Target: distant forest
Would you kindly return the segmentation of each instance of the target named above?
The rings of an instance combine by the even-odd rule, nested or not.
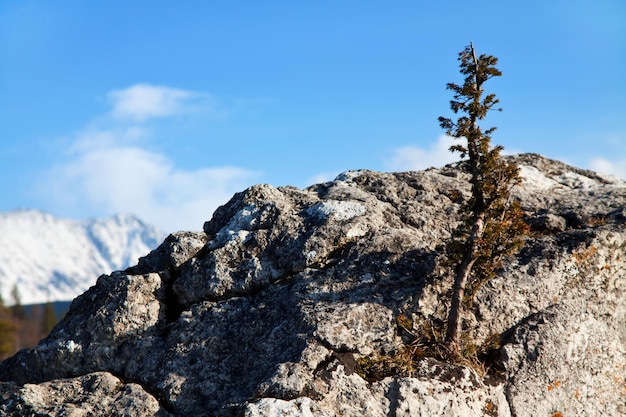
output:
[[[36,346],[40,340],[48,335],[52,329],[58,322],[68,309],[70,302],[48,302],[44,304],[22,305],[18,291],[15,286],[11,293],[10,305],[8,307],[0,295],[0,360],[6,359],[21,349],[32,347]]]

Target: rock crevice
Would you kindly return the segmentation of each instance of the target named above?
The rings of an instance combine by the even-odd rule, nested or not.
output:
[[[168,236],[160,246],[129,269],[101,276],[93,287],[74,301],[66,318],[35,348],[24,350],[0,364],[0,415],[18,415],[25,410],[38,415],[54,415],[82,405],[85,415],[97,415],[105,404],[113,415],[162,416],[341,416],[458,416],[617,415],[626,413],[623,376],[626,372],[626,183],[531,154],[512,157],[522,166],[523,184],[514,190],[514,198],[520,201],[533,232],[518,256],[506,262],[498,276],[481,287],[465,320],[468,335],[478,344],[501,333],[503,378],[485,380],[470,368],[444,364],[431,359],[421,360],[411,376],[391,376],[369,383],[355,372],[357,360],[395,352],[404,343],[396,322],[401,313],[417,325],[445,318],[451,281],[451,272],[442,266],[446,255],[441,249],[457,223],[459,206],[470,194],[463,163],[410,173],[346,172],[333,181],[303,189],[257,185],[235,195],[205,223],[203,233],[179,232]]]

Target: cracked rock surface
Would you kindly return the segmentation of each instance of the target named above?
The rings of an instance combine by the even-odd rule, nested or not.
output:
[[[94,287],[75,299],[67,315],[37,347],[21,351],[0,364],[0,415],[75,416],[121,415],[144,416],[530,416],[589,416],[626,415],[626,183],[531,154],[512,156],[521,166],[524,183],[513,191],[522,205],[533,233],[520,253],[504,265],[498,276],[479,289],[472,309],[464,319],[467,332],[478,344],[494,334],[501,335],[500,359],[503,369],[499,379],[484,378],[468,367],[447,365],[426,357],[410,374],[366,382],[355,370],[358,359],[392,352],[403,344],[395,319],[402,313],[416,323],[445,317],[452,276],[442,265],[442,246],[457,222],[459,205],[470,193],[463,164],[409,173],[347,172],[330,182],[303,189],[257,185],[237,194],[205,223],[203,233],[179,232],[168,237],[161,246],[127,270],[101,276]]]

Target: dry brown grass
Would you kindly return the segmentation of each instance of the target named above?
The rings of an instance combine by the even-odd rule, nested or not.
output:
[[[477,345],[464,336],[458,353],[449,348],[444,342],[445,330],[443,324],[429,320],[424,321],[421,325],[415,328],[412,321],[404,315],[399,315],[396,320],[399,331],[408,336],[408,341],[394,352],[384,355],[360,358],[357,362],[357,373],[362,377],[370,382],[377,381],[390,376],[403,376],[410,377],[414,376],[416,367],[419,361],[425,358],[432,358],[448,364],[466,366],[473,369],[480,377],[493,376],[502,374],[502,365],[498,362],[496,354],[500,348],[500,335],[495,334],[486,339],[481,345]]]

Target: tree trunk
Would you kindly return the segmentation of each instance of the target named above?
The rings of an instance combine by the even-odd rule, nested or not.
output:
[[[476,260],[475,252],[479,240],[483,235],[485,211],[476,216],[468,243],[467,251],[457,269],[455,279],[450,309],[448,319],[445,343],[455,355],[459,355],[459,338],[461,331],[462,301],[463,301],[465,290],[473,266]]]

